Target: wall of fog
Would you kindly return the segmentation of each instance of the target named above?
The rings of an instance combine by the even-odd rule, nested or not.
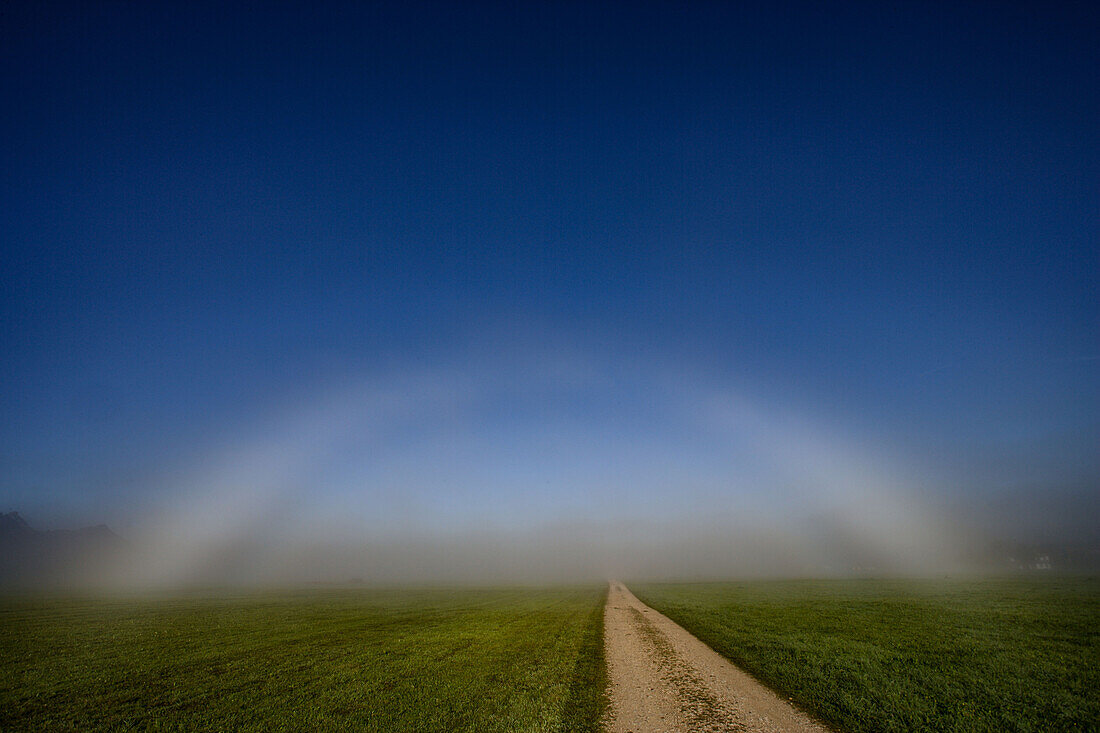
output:
[[[278,401],[223,431],[226,441],[204,447],[189,464],[164,470],[149,489],[142,511],[107,557],[82,552],[80,566],[63,574],[68,582],[126,588],[323,583],[531,583],[633,578],[825,577],[859,574],[921,575],[996,570],[1027,563],[1026,555],[1057,539],[1087,558],[1100,543],[1088,516],[1096,516],[1095,483],[1040,489],[1031,494],[977,490],[989,477],[945,468],[860,426],[850,415],[822,414],[774,384],[719,379],[674,365],[628,363],[557,351],[536,351],[428,367],[401,366],[351,378],[330,379]]]

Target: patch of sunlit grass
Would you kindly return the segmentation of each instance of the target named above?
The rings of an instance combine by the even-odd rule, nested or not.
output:
[[[176,730],[577,731],[596,730],[603,702],[602,619],[604,588],[569,589],[421,590],[328,591],[131,601],[10,599],[0,602],[0,652],[4,673],[0,683],[0,730],[172,729]]]

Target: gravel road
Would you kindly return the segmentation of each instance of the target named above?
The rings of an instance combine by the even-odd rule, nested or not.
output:
[[[612,581],[605,611],[605,639],[610,681],[611,698],[606,729],[612,733],[687,733],[814,731],[827,733],[828,729],[819,724],[733,665],[672,621],[642,603],[621,583]]]

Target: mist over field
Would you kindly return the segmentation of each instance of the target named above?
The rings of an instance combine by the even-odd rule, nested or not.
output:
[[[122,589],[321,583],[542,583],[634,578],[824,577],[858,575],[920,575],[1029,569],[1044,554],[1061,570],[1096,567],[1095,494],[1073,488],[1073,472],[1092,470],[1087,462],[1048,476],[1048,485],[1064,484],[1064,492],[960,496],[958,488],[988,485],[996,476],[951,469],[974,451],[969,445],[937,463],[890,438],[891,425],[870,434],[854,415],[818,415],[774,384],[723,381],[679,364],[627,363],[564,349],[517,352],[499,344],[464,359],[458,366],[396,368],[361,379],[333,379],[241,420],[222,442],[208,441],[188,460],[152,476],[139,495],[117,497],[87,519],[127,527],[119,541],[105,556],[84,553],[49,570],[71,584]]]
[[[0,93],[21,103],[0,121],[0,238],[5,244],[0,270],[0,585],[63,585],[127,589],[318,583],[538,583],[576,580],[940,574],[1095,569],[1100,565],[1100,248],[1097,17],[1086,5],[1024,6],[645,4],[339,4],[77,6],[35,2],[10,9],[0,26]]]

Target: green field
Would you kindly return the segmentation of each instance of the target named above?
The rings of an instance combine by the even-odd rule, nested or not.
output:
[[[870,580],[631,585],[638,598],[672,618],[710,646],[825,721],[850,731],[1034,731],[1100,730],[1100,580],[1062,579],[911,582]]]
[[[183,730],[546,731],[596,731],[603,704],[602,620],[604,587],[578,589],[326,591],[149,600],[0,599],[0,730],[81,731],[95,729]]]
[[[604,587],[563,589],[419,590],[326,590],[121,600],[5,598],[0,603],[0,730],[286,730],[447,731],[598,731],[605,686],[602,629]],[[961,730],[1100,730],[1100,580],[1062,579],[1035,581],[806,581],[631,585],[633,592],[775,689],[842,729],[854,731]]]

